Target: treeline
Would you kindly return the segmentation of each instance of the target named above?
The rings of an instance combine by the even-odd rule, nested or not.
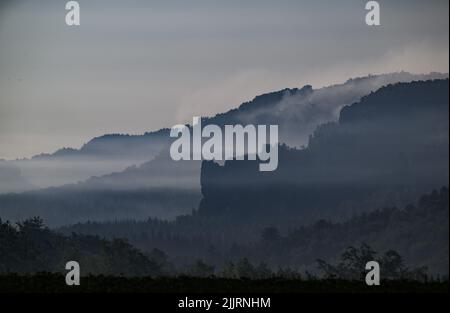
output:
[[[416,205],[409,205],[402,209],[390,207],[355,216],[347,221],[339,223],[335,223],[325,220],[321,220],[309,226],[302,226],[283,235],[275,228],[269,227],[264,230],[260,240],[252,245],[236,246],[234,251],[238,252],[237,257],[245,256],[255,260],[263,259],[271,265],[283,264],[289,266],[302,264],[308,268],[315,264],[317,258],[335,261],[343,250],[350,246],[358,246],[362,241],[379,251],[396,250],[403,256],[408,264],[416,267],[427,266],[431,273],[448,274],[449,258],[449,189],[445,187],[426,195],[422,196]]]
[[[239,229],[254,230],[243,225],[234,225],[227,231],[225,222],[214,230],[200,227],[202,219],[195,221],[197,215],[181,217],[175,222],[152,220],[146,222],[88,223],[57,231],[45,227],[41,219],[33,218],[14,225],[0,220],[0,273],[65,272],[65,262],[76,260],[81,264],[83,274],[93,274],[135,276],[165,276],[188,275],[196,277],[211,277],[263,279],[277,277],[291,278],[330,277],[344,279],[353,279],[361,272],[356,270],[368,259],[379,260],[383,266],[396,268],[385,271],[393,279],[415,278],[423,280],[427,274],[448,276],[448,188],[443,188],[422,197],[418,204],[404,209],[388,208],[360,215],[342,223],[334,223],[323,220],[309,226],[302,226],[286,233],[273,226],[263,228],[258,238],[250,242],[226,241],[227,236],[235,238]],[[347,263],[351,259],[358,260],[358,255],[365,255],[357,266]],[[354,257],[345,259],[343,252]],[[376,254],[375,250],[385,252],[381,255]],[[85,234],[96,231],[98,235]],[[222,241],[212,240],[222,236]]]
[[[225,217],[206,217],[195,214],[181,217],[171,222],[152,219],[143,222],[129,221],[84,223],[62,228],[58,230],[68,235],[74,232],[84,234],[95,234],[107,238],[127,238],[131,244],[148,253],[155,248],[165,251],[176,266],[181,267],[191,264],[200,259],[209,264],[222,267],[229,261],[236,262],[247,257],[252,263],[266,262],[270,268],[289,267],[314,272],[317,268],[316,259],[320,258],[332,262],[336,261],[342,251],[351,246],[359,246],[363,241],[379,251],[397,250],[409,265],[416,267],[427,266],[430,273],[448,274],[449,214],[448,188],[444,187],[422,197],[416,205],[409,205],[404,208],[389,207],[358,215],[343,222],[332,222],[325,220],[320,220],[308,226],[298,226],[292,229],[282,229],[266,224],[239,223]]]
[[[265,280],[277,278],[295,280],[315,280],[320,278],[346,280],[363,280],[365,271],[365,265],[368,261],[379,260],[383,268],[384,279],[409,280],[427,282],[428,278],[426,267],[411,270],[407,268],[402,257],[394,250],[387,251],[380,259],[376,257],[376,252],[364,243],[360,248],[348,247],[341,256],[340,262],[336,265],[332,265],[323,260],[317,259],[317,266],[320,271],[319,275],[314,275],[306,271],[302,273],[296,269],[285,267],[274,270],[266,262],[252,263],[245,257],[236,262],[230,261],[220,266],[209,264],[200,259],[189,265],[177,268],[170,262],[168,257],[162,250],[154,249],[146,255],[123,240],[117,239],[108,241],[95,236],[73,234],[69,236],[64,236],[47,229],[40,218],[32,218],[13,226],[8,222],[0,222],[0,275],[11,274],[64,273],[65,263],[71,260],[76,260],[80,265],[83,276],[96,275],[135,277],[182,277],[240,279]]]
[[[84,273],[92,273],[106,275],[119,275],[128,276],[157,275],[162,273],[162,269],[159,264],[144,254],[124,240],[114,239],[110,241],[101,239],[97,236],[74,234],[67,236],[62,235],[48,229],[40,218],[32,218],[19,223],[14,226],[7,222],[0,221],[0,273],[14,273],[23,274],[41,272],[65,272],[65,263],[73,259],[81,264]]]

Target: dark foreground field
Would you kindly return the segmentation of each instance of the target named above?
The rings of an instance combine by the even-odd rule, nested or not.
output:
[[[138,278],[113,277],[109,276],[92,276],[82,277],[80,286],[66,286],[64,275],[44,273],[35,275],[21,276],[12,274],[0,276],[0,293],[447,293],[449,289],[448,281],[444,282],[431,282],[425,283],[410,281],[382,281],[380,286],[366,286],[364,282],[356,281],[332,280],[302,280],[274,278],[261,280],[231,279],[217,278],[197,278],[189,277],[167,278],[152,278],[148,277]]]

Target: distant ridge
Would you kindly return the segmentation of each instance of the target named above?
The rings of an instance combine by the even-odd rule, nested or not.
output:
[[[205,117],[205,119],[218,124],[223,124],[225,119],[233,119],[239,113],[244,113],[271,107],[279,102],[287,96],[305,95],[313,91],[312,85],[306,85],[301,88],[285,88],[277,91],[265,93],[257,96],[250,101],[244,102],[236,108],[222,113],[218,113],[211,117]],[[76,149],[67,147],[58,150],[53,153],[45,153],[34,156],[32,158],[38,158],[47,157],[55,155],[71,155],[85,152],[88,154],[98,151],[113,152],[113,148],[104,150],[96,145],[102,146],[105,142],[114,143],[114,140],[124,139],[129,142],[129,146],[137,145],[141,143],[146,143],[144,138],[151,138],[168,135],[170,128],[163,128],[158,130],[146,132],[141,135],[136,135],[113,133],[95,137],[82,146],[80,149]],[[372,82],[379,87],[397,82],[417,81],[435,79],[443,79],[448,78],[448,74],[444,73],[432,72],[428,74],[413,74],[402,71],[403,72],[373,75],[351,78],[342,84],[331,85],[317,90],[321,90],[340,87],[348,85],[354,86],[366,82]]]
[[[343,108],[338,121],[321,124],[311,136],[307,147],[303,149],[294,149],[284,145],[279,146],[279,165],[277,170],[269,173],[258,172],[258,161],[226,161],[223,167],[210,160],[202,162],[201,183],[203,197],[197,214],[207,216],[221,216],[260,223],[282,224],[312,221],[318,218],[340,219],[379,207],[390,206],[403,206],[416,201],[418,196],[428,190],[437,189],[448,184],[449,174],[449,139],[448,135],[449,91],[448,79],[395,84],[386,86],[364,97],[359,101]]]
[[[235,109],[209,117],[203,118],[202,124],[214,123],[219,125],[232,124],[278,124],[280,128],[280,141],[292,147],[301,147],[307,145],[309,137],[318,125],[337,120],[341,108],[357,101],[362,97],[386,85],[402,81],[406,82],[447,77],[447,74],[433,73],[421,75],[400,72],[396,73],[369,76],[350,79],[344,83],[318,89],[314,89],[309,85],[299,88],[285,89],[256,96],[252,101],[245,102]],[[94,138],[85,144],[80,149],[66,148],[60,149],[51,154],[43,154],[27,159],[8,161],[19,168],[24,179],[37,188],[43,188],[81,182],[95,176],[101,176],[123,171],[132,166],[138,167],[149,162],[159,155],[167,154],[167,148],[170,142],[169,129],[165,128],[140,135],[116,134],[108,134]],[[199,170],[191,180],[199,182]],[[21,188],[7,191],[22,191]],[[158,175],[158,179],[166,179]],[[5,191],[0,189],[0,194]]]

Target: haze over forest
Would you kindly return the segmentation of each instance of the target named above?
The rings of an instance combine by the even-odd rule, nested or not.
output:
[[[388,280],[448,282],[449,248],[449,153],[448,0],[401,0],[382,2],[381,26],[366,26],[364,3],[358,0],[328,1],[186,1],[83,1],[81,25],[73,28],[64,24],[64,7],[56,0],[28,1],[0,1],[0,280],[8,275],[64,271],[66,260],[79,260],[85,274],[136,277],[182,276],[263,279],[336,278],[347,281],[360,279],[365,264],[371,260],[379,261]],[[174,124],[188,124],[199,115],[203,126],[216,125],[223,131],[226,125],[278,125],[278,168],[269,172],[259,171],[260,160],[174,161],[169,153],[171,144],[170,129]]]

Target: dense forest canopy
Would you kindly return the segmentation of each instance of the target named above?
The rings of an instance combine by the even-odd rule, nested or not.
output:
[[[60,228],[63,233],[97,234],[106,238],[128,238],[131,244],[144,251],[150,252],[155,248],[166,251],[172,263],[179,267],[184,267],[199,259],[219,267],[231,262],[246,258],[255,263],[263,262],[270,268],[286,267],[313,272],[317,272],[316,259],[324,259],[333,263],[347,247],[360,245],[366,243],[378,251],[396,250],[403,257],[405,262],[410,266],[419,268],[425,266],[430,274],[448,275],[448,264],[449,230],[448,226],[449,210],[448,188],[444,187],[439,190],[423,196],[415,205],[409,205],[403,208],[391,207],[381,208],[372,212],[363,213],[341,222],[332,222],[328,220],[320,220],[309,225],[298,226],[288,230],[282,230],[269,224],[262,225],[235,224],[230,220],[193,215],[180,217],[174,221],[170,222],[151,219],[144,221],[91,222]]]

